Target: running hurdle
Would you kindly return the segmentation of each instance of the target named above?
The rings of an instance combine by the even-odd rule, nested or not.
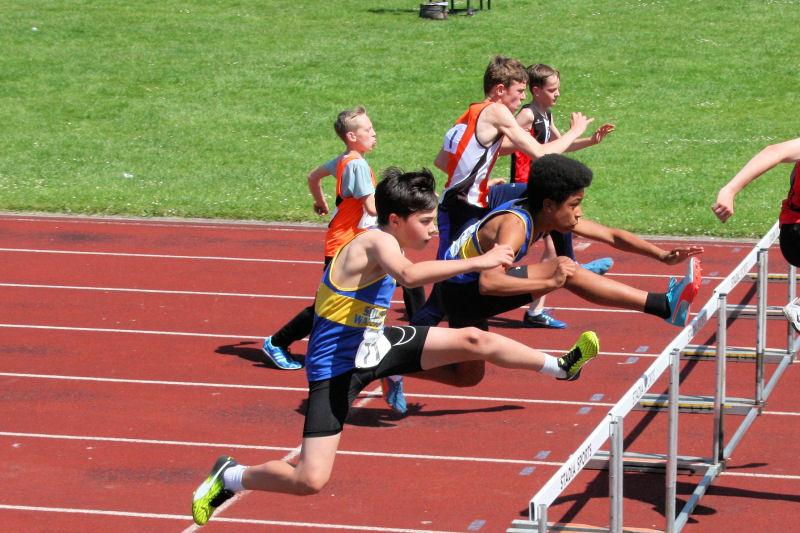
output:
[[[623,533],[623,475],[625,471],[665,473],[666,486],[666,533],[680,532],[714,479],[724,471],[727,461],[751,424],[762,411],[766,401],[780,377],[794,360],[800,341],[788,323],[786,349],[766,349],[767,318],[785,320],[781,307],[767,307],[767,282],[788,282],[788,302],[796,297],[796,268],[790,265],[786,275],[768,273],[768,250],[778,237],[779,227],[777,222],[737,267],[719,285],[710,299],[691,322],[674,338],[646,371],[610,410],[605,418],[529,502],[529,520],[514,520],[507,533],[562,531]],[[609,527],[572,524],[550,524],[547,520],[548,509],[583,468],[609,470]],[[626,453],[623,449],[623,423],[625,416],[636,408],[668,412],[668,455]],[[685,457],[678,454],[678,412],[713,412],[713,447],[710,457]],[[716,363],[715,396],[680,396],[680,358],[714,359]],[[754,398],[730,398],[726,396],[726,363],[729,359],[756,363]],[[727,346],[728,317],[754,318],[757,322],[755,348],[732,348]],[[680,511],[676,512],[676,480],[679,473],[703,474],[691,497]],[[757,285],[757,302],[755,306],[727,304],[727,296],[741,281],[754,281]],[[718,321],[716,346],[690,345],[691,341],[715,315]],[[666,395],[647,394],[648,389],[669,368],[669,389]],[[725,439],[725,417],[730,414],[744,415],[743,420],[727,443]],[[767,362],[777,364],[771,379],[765,384],[764,366]],[[756,264],[759,268],[756,275],[748,273]],[[600,449],[610,439],[609,451]]]

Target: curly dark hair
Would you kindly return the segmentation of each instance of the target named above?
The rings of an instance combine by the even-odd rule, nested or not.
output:
[[[531,163],[527,191],[527,202],[528,211],[533,214],[542,210],[544,199],[550,199],[560,205],[572,195],[590,185],[593,177],[592,171],[584,164],[576,160],[557,154],[548,154]]]

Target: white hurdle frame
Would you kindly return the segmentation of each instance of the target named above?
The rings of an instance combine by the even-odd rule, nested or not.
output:
[[[636,472],[636,458],[641,458],[649,465],[637,471],[664,471],[666,480],[665,529],[666,533],[676,533],[682,530],[689,517],[713,480],[723,472],[727,461],[751,424],[763,409],[766,400],[784,371],[795,358],[800,340],[787,323],[787,350],[770,351],[771,358],[779,363],[768,384],[764,385],[764,369],[767,313],[768,251],[780,234],[777,221],[741,262],[717,287],[709,300],[690,323],[686,325],[620,399],[578,448],[529,501],[529,520],[514,520],[507,533],[562,531],[623,533],[623,475],[627,467]],[[716,357],[716,389],[713,401],[714,425],[713,451],[710,458],[681,458],[678,454],[678,417],[680,409],[679,378],[681,353],[686,350],[690,342],[714,315],[718,318]],[[726,333],[728,317],[748,314],[750,306],[727,305],[727,296],[758,263],[758,296],[755,315],[757,321],[755,354],[756,366],[755,398],[746,400],[739,413],[746,415],[726,447],[725,442],[725,410],[736,400],[725,396],[726,361],[729,356]],[[548,524],[547,510],[577,475],[585,468],[608,468],[610,501],[609,528],[573,524]],[[640,404],[649,389],[668,367],[670,372],[667,406],[668,418],[668,456],[632,454],[626,458],[623,447],[623,422],[625,417]],[[705,474],[681,511],[676,513],[676,488],[679,467],[687,468],[693,472],[705,470]],[[788,299],[792,302],[796,295],[796,268],[789,264],[788,281]],[[610,450],[606,453],[600,449],[610,439]],[[772,309],[772,314],[783,316],[779,309]],[[665,404],[660,397],[656,403]]]

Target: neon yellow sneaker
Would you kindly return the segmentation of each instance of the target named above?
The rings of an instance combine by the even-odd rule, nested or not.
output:
[[[599,342],[596,334],[590,330],[582,333],[578,340],[568,353],[558,359],[558,365],[567,373],[566,377],[556,379],[571,381],[576,380],[579,378],[582,367],[594,358],[598,354],[599,348]]]
[[[223,455],[218,458],[209,475],[198,487],[193,494],[192,511],[194,522],[199,525],[203,525],[207,523],[211,515],[219,506],[234,495],[233,491],[224,489],[223,473],[227,469],[238,464],[231,456]]]

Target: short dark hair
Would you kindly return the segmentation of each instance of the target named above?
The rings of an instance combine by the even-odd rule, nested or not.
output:
[[[393,213],[404,219],[415,212],[435,209],[438,201],[435,192],[435,180],[431,171],[425,167],[419,171],[406,173],[400,167],[392,166],[383,171],[382,179],[376,188],[375,197],[378,225],[383,226],[389,222],[389,216]]]
[[[484,93],[488,96],[492,88],[499,84],[504,85],[507,89],[514,82],[528,83],[528,75],[524,66],[520,61],[500,55],[497,55],[491,60],[486,69],[484,75]]]
[[[584,164],[576,160],[557,154],[548,154],[538,159],[531,164],[530,168],[527,191],[527,203],[528,211],[533,214],[542,210],[544,199],[550,199],[558,204],[562,203],[574,194],[590,185],[593,177],[592,171]]]
[[[535,87],[543,87],[546,81],[550,76],[554,75],[560,79],[560,75],[559,71],[545,64],[539,64],[533,64],[527,68],[528,80],[528,86],[531,91],[532,92]]]

